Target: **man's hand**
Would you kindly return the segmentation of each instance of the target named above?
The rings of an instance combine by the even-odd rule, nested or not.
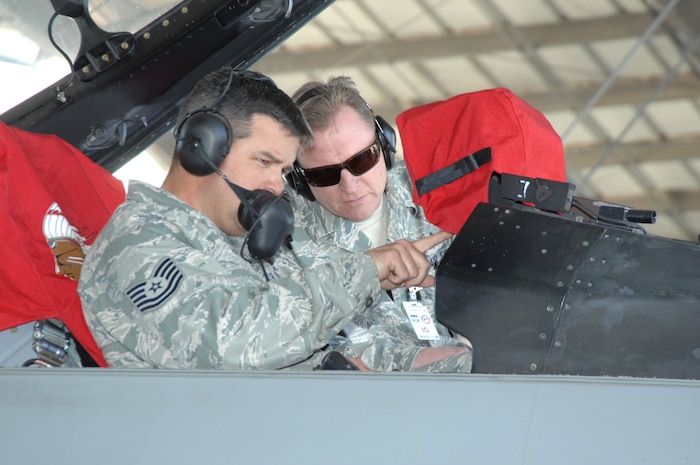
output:
[[[427,347],[419,351],[413,363],[412,369],[420,368],[426,365],[465,353],[469,350],[467,347],[447,346],[445,347]]]
[[[356,366],[359,371],[372,371],[362,360],[361,358],[357,357],[348,357],[348,360]]]
[[[453,236],[447,232],[441,232],[410,242],[404,239],[384,246],[369,250],[368,252],[374,261],[377,268],[380,282],[382,289],[388,290],[396,288],[414,286],[429,287],[434,284],[434,278],[428,275],[430,264],[424,255],[426,251]]]

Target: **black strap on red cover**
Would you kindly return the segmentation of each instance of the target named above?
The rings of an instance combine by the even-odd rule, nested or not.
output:
[[[492,160],[491,147],[486,147],[424,177],[416,181],[416,190],[419,196],[423,195],[446,184],[450,183],[476,170]]]

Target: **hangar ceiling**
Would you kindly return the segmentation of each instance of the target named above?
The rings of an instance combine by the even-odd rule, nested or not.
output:
[[[564,141],[568,180],[577,185],[576,195],[657,211],[657,224],[644,226],[649,233],[696,242],[700,231],[700,63],[700,3],[696,0],[335,0],[318,16],[252,67],[269,75],[290,94],[308,79],[323,80],[332,75],[350,75],[375,111],[390,121],[407,108],[494,86],[508,88],[545,114]],[[46,24],[51,12],[50,1],[0,0],[0,71],[5,90],[0,97],[0,113],[11,107],[23,95],[19,83],[42,85],[39,79],[57,79],[35,69],[52,60],[66,66],[56,52],[50,60],[27,62],[23,50],[38,59],[32,40],[46,50]],[[129,21],[144,21],[176,4],[178,0],[90,0],[91,9],[96,15],[112,12]],[[171,152],[172,135],[166,133],[148,153],[160,163],[161,173]],[[39,32],[27,43],[13,35],[29,23]],[[67,30],[56,38],[69,51],[76,41]],[[133,30],[126,22],[118,27]]]
[[[700,228],[700,90],[698,51],[700,26],[700,2],[689,0],[338,0],[274,51],[252,67],[272,76],[290,94],[305,81],[341,74],[351,76],[376,112],[391,121],[405,109],[467,92],[505,86],[544,113],[564,141],[568,180],[578,186],[574,195],[657,211],[657,223],[644,226],[649,233],[696,242]]]

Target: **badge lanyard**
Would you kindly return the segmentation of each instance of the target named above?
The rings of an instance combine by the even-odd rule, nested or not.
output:
[[[427,340],[432,341],[441,339],[435,326],[433,319],[425,306],[421,301],[421,297],[420,292],[422,288],[417,286],[412,286],[407,289],[408,295],[408,301],[403,301],[403,307],[407,314],[417,336],[421,340]]]

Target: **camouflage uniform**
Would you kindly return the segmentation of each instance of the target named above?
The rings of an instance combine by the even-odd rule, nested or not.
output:
[[[240,255],[245,245],[243,239],[226,236],[203,214],[163,190],[132,180],[126,202],[118,208],[89,251],[82,269],[78,288],[87,321],[110,367],[148,367],[214,369],[274,369],[291,367],[307,369],[315,365],[328,341],[358,313],[364,313],[381,295],[376,266],[368,254],[350,254],[333,247],[319,247],[309,242],[295,244],[294,251],[284,250],[271,262],[248,261]],[[308,266],[302,270],[298,260],[304,261]]]
[[[436,322],[436,326],[441,337],[438,341],[423,341],[418,339],[401,303],[408,300],[408,289],[399,289],[382,293],[381,302],[372,311],[357,315],[343,331],[344,338],[336,338],[334,342],[342,342],[345,356],[359,356],[370,369],[381,371],[400,371],[411,370],[414,359],[422,348],[432,346],[466,346],[470,349],[467,353],[422,367],[413,371],[446,372],[471,372],[472,354],[470,345],[453,338],[444,326]],[[376,247],[355,223],[328,212],[317,202],[310,202],[298,195],[290,192],[290,196],[295,212],[296,228],[306,231],[317,244],[332,244],[350,251],[361,251]],[[402,239],[414,240],[439,231],[425,219],[422,208],[412,202],[409,177],[404,163],[398,160],[389,172],[385,197],[387,208],[387,239],[389,243]],[[426,255],[433,264],[437,264],[451,242],[447,241],[431,249]],[[434,316],[434,288],[426,288],[421,290],[422,302]]]

